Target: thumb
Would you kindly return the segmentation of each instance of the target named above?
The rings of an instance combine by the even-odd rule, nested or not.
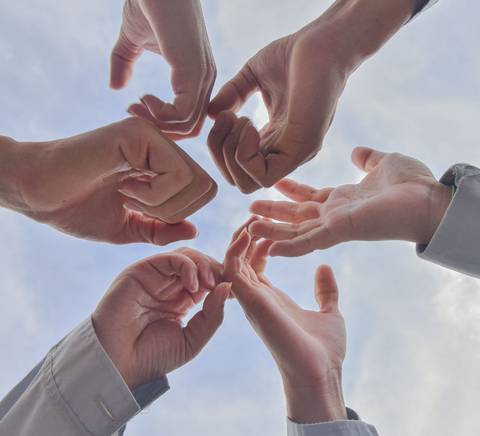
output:
[[[168,224],[161,221],[137,212],[129,212],[127,215],[127,221],[124,234],[122,240],[118,241],[120,243],[149,243],[161,246],[174,242],[182,240],[189,240],[196,237],[197,231],[194,225],[190,221],[185,221],[175,224]],[[127,202],[126,208],[131,207]]]
[[[208,115],[215,119],[219,113],[227,110],[236,111],[244,104],[251,94],[257,90],[258,86],[253,70],[248,63],[235,76],[222,87],[214,99],[210,103],[208,109]]]
[[[387,154],[367,147],[357,147],[353,150],[351,158],[354,164],[360,169],[366,172],[370,172],[375,169],[382,160]]]
[[[183,330],[186,343],[187,354],[186,361],[190,360],[196,356],[213,336],[223,321],[224,311],[224,304],[230,292],[230,285],[223,283],[216,287],[213,291],[209,293],[204,302],[202,310],[194,315]]]
[[[321,312],[333,312],[338,311],[338,300],[339,296],[338,287],[332,269],[326,265],[322,265],[316,270],[315,285],[315,297]]]
[[[112,51],[110,62],[110,87],[113,89],[121,89],[127,84],[131,77],[133,70],[133,65],[143,51],[144,49],[132,43],[125,35],[122,28],[119,38]]]

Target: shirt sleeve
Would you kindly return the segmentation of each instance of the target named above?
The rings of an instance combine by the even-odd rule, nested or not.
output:
[[[347,420],[308,424],[302,424],[296,423],[289,419],[287,419],[287,435],[290,436],[378,436],[377,430],[373,426],[361,421],[357,413],[351,409],[347,408]]]
[[[48,353],[46,357],[0,402],[0,434],[22,436],[49,436],[53,435],[72,436],[109,436],[123,433],[124,425],[142,409],[169,389],[166,376],[131,392],[98,340],[90,318],[68,335]]]
[[[437,0],[416,0],[416,4],[415,7],[414,12],[412,15],[412,17],[425,10],[432,6],[439,1]]]
[[[417,252],[420,257],[448,268],[480,278],[480,169],[466,164],[459,164],[450,168],[440,180],[444,184],[451,186],[456,186],[456,191],[450,204],[440,224],[428,245],[417,245]]]

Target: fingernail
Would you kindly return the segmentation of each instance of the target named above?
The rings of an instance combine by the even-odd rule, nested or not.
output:
[[[190,281],[189,279],[190,284],[190,288],[189,291],[193,293],[197,292],[199,289],[198,277],[197,277],[196,273],[192,272],[190,275]]]
[[[208,284],[212,287],[212,289],[214,288],[216,283],[214,274],[213,273],[211,270],[208,270],[207,275],[207,280]]]

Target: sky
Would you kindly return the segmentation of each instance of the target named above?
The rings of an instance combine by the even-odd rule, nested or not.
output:
[[[480,385],[480,288],[478,281],[417,259],[414,245],[400,242],[350,243],[298,259],[271,259],[268,270],[269,279],[307,308],[314,308],[313,276],[316,265],[329,263],[337,275],[348,334],[348,352],[344,367],[344,391],[347,404],[385,435],[432,434],[439,436],[479,434],[480,424],[476,416]],[[357,182],[362,176],[349,159],[352,148],[360,144],[408,154],[425,162],[439,178],[450,165],[461,161],[480,166],[480,58],[478,54],[480,4],[471,0],[442,1],[403,28],[376,56],[366,62],[351,78],[338,106],[337,116],[317,158],[294,173],[294,179],[320,186]],[[112,0],[75,2],[48,0],[27,0],[20,2],[0,1],[0,74],[1,100],[0,133],[21,141],[54,139],[87,131],[126,117],[126,106],[148,91],[167,99],[170,95],[168,69],[157,56],[144,54],[127,89],[113,92],[108,87],[108,59],[121,21],[121,2]],[[6,210],[0,210],[0,345],[1,349],[0,397],[7,393],[67,332],[89,316],[115,276],[127,265],[155,253],[168,251],[186,243],[160,248],[141,244],[118,247],[74,239]],[[227,304],[224,326],[194,361],[169,376],[172,389],[130,423],[126,435],[138,436],[154,434],[182,436],[198,434],[230,436],[284,434],[286,420],[282,390],[274,362],[249,325],[235,300]],[[218,70],[216,90],[265,44],[296,30],[319,15],[332,2],[306,0],[204,0],[204,11]],[[179,144],[219,182],[219,192],[215,200],[191,218],[201,230],[198,239],[187,244],[221,260],[233,229],[247,218],[249,203],[258,198],[281,198],[270,189],[246,196],[224,183],[209,157],[205,140],[211,125],[209,121],[199,137]],[[254,96],[242,112],[261,126],[267,119],[261,100]]]

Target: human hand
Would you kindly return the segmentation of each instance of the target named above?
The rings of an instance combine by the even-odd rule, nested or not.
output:
[[[208,143],[212,156],[225,179],[245,193],[250,193],[262,187],[269,187],[315,156],[319,151],[325,136],[333,120],[338,100],[342,93],[349,77],[362,62],[378,50],[389,37],[399,29],[412,14],[412,5],[402,0],[395,0],[380,3],[376,0],[341,0],[336,2],[321,17],[295,33],[271,43],[250,59],[235,77],[225,84],[209,105],[209,113],[215,120],[215,124],[209,136]],[[269,121],[259,132],[246,117],[238,118],[234,113],[244,104],[251,94],[260,91],[269,114]]]
[[[172,104],[164,102],[153,95],[146,95],[140,99],[140,103],[132,104],[129,108],[130,113],[152,121],[163,131],[168,133],[172,139],[179,139],[198,135],[205,119],[207,107],[216,76],[216,69],[199,0],[178,1],[174,0],[127,0],[124,7],[123,18],[119,39],[114,48],[111,57],[111,87],[115,89],[123,88],[130,79],[135,62],[145,49],[161,55],[171,67],[171,82],[175,98]]]
[[[297,423],[311,423],[346,419],[346,410],[343,399],[341,384],[341,372],[346,350],[346,337],[344,321],[338,309],[338,290],[331,268],[322,265],[316,272],[315,297],[320,307],[319,311],[304,310],[284,293],[269,282],[264,275],[267,254],[270,241],[257,242],[252,239],[245,228],[233,241],[228,250],[224,262],[224,278],[231,283],[231,289],[244,310],[248,319],[273,356],[282,377],[287,401],[288,417]]]
[[[162,135],[151,123],[140,119],[131,118],[75,137],[50,142],[18,144],[17,150],[20,156],[16,165],[16,178],[20,186],[20,201],[14,208],[38,221],[49,224],[66,233],[84,238],[115,243],[147,242],[162,245],[175,241],[194,238],[197,231],[192,224],[183,220],[211,200],[216,194],[216,184],[195,162],[170,140]]]
[[[124,270],[114,281],[91,317],[98,339],[128,385],[132,389],[153,380],[182,366],[195,357],[212,337],[222,322],[224,303],[229,291],[216,285],[222,280],[222,266],[212,258],[190,249],[181,249],[174,252],[156,255],[141,261]],[[203,300],[203,308],[199,311],[182,327],[182,322],[193,307]],[[207,295],[207,290],[214,290]]]
[[[288,180],[283,180],[276,185],[277,189],[293,201],[257,201],[252,204],[251,209],[253,213],[280,221],[281,223],[264,220],[253,222],[249,228],[254,235],[275,241],[270,248],[270,255],[275,256],[300,256],[318,249],[325,249],[340,243],[355,240],[404,240],[427,245],[439,224],[451,200],[451,189],[438,182],[427,167],[417,160],[397,153],[388,154],[367,148],[360,147],[353,150],[352,159],[355,164],[368,173],[360,183],[332,188],[317,189]]]

